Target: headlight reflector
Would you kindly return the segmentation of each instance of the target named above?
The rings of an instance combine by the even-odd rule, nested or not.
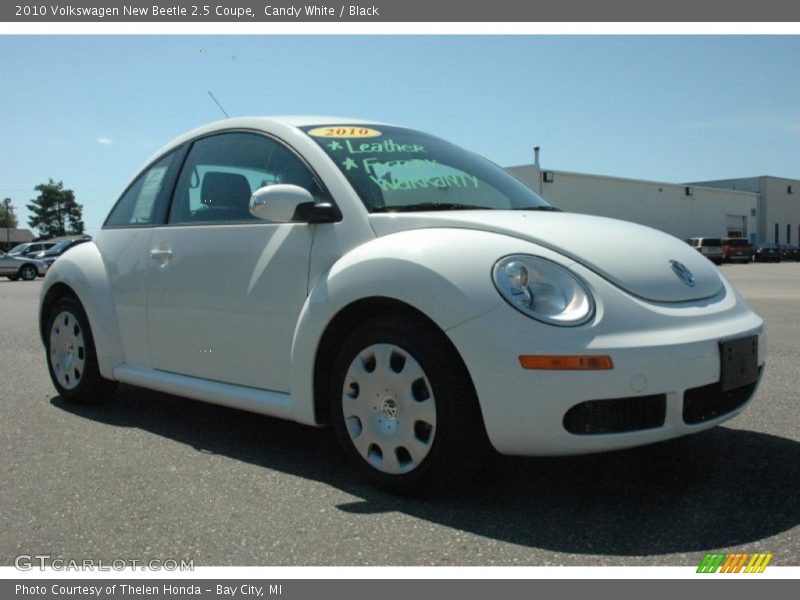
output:
[[[550,324],[566,326],[582,325],[594,315],[594,301],[585,283],[567,269],[549,260],[540,257],[524,255],[513,255],[501,259],[494,265],[493,278],[496,287],[505,300],[519,311],[533,318]]]

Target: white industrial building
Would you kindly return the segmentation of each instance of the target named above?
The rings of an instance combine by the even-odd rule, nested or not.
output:
[[[538,164],[538,151],[535,164],[509,167],[508,171],[517,176],[551,203],[562,210],[617,218],[649,226],[664,231],[682,239],[693,237],[745,237],[753,242],[798,243],[800,237],[800,188],[800,181],[767,176],[750,178],[675,184],[544,169]]]
[[[781,244],[800,244],[800,181],[770,176],[755,177],[701,182],[690,185],[705,186],[733,191],[744,191],[756,194],[758,198],[756,235],[759,241]]]

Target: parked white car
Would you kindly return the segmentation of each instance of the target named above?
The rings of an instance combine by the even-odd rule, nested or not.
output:
[[[54,263],[42,287],[40,319],[51,379],[65,401],[92,402],[107,397],[118,381],[314,425],[332,423],[354,467],[376,484],[398,491],[416,490],[470,464],[473,452],[486,438],[501,454],[556,455],[612,450],[660,441],[713,427],[742,411],[752,398],[764,366],[763,323],[714,265],[684,242],[661,232],[623,221],[559,212],[502,168],[436,137],[396,126],[337,118],[232,118],[186,133],[160,150],[125,189],[94,241],[77,246]]]

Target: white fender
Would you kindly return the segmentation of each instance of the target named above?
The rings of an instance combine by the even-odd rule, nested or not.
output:
[[[298,320],[292,348],[292,375],[291,386],[295,420],[315,425],[313,392],[315,360],[318,346],[327,326],[342,309],[359,300],[376,297],[398,300],[419,310],[445,331],[487,312],[504,302],[493,286],[491,275],[493,265],[501,257],[512,252],[531,251],[532,243],[484,231],[452,228],[435,228],[401,232],[377,238],[354,249],[342,257],[316,281]]]
[[[99,251],[94,242],[86,242],[72,248],[55,261],[45,276],[40,295],[40,315],[44,301],[49,290],[57,283],[61,283],[69,287],[79,299],[88,317],[97,354],[99,370],[103,377],[111,379],[113,368],[123,362],[123,356],[117,324],[117,317],[106,270]],[[48,332],[42,332],[43,337]]]

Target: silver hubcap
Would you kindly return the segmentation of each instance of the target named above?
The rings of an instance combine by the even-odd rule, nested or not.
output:
[[[31,280],[35,278],[36,274],[33,268],[29,266],[25,266],[22,270],[21,277],[26,280]]]
[[[431,385],[419,363],[402,348],[389,344],[376,344],[363,349],[353,360],[346,374],[342,396],[342,404],[345,423],[352,442],[359,454],[375,468],[389,474],[407,473],[418,467],[427,456],[434,441],[436,425],[436,407]]]
[[[74,389],[80,382],[84,372],[86,356],[86,351],[83,331],[74,315],[67,311],[62,311],[53,322],[50,333],[50,361],[52,369],[60,385],[69,390]]]

